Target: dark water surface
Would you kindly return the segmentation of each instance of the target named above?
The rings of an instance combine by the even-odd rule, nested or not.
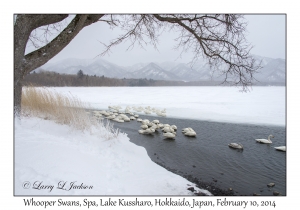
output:
[[[213,122],[186,119],[164,118],[149,116],[141,116],[142,120],[146,118],[151,121],[157,119],[164,124],[176,125],[178,129],[175,140],[165,140],[161,130],[152,135],[144,135],[138,133],[141,123],[134,121],[122,123],[114,122],[114,126],[118,128],[123,132],[127,133],[130,141],[145,148],[149,156],[152,160],[177,174],[185,177],[192,181],[194,179],[206,184],[199,187],[206,188],[214,194],[214,188],[220,189],[226,191],[231,187],[233,195],[253,195],[253,193],[264,195],[273,195],[273,191],[277,191],[282,195],[286,195],[286,153],[274,150],[274,146],[281,146],[286,145],[286,127],[254,125]],[[181,130],[186,127],[191,127],[197,132],[197,137],[187,137],[182,134]],[[270,133],[276,137],[272,139],[273,144],[260,144],[255,141],[256,138],[267,138]],[[243,151],[228,148],[228,144],[233,142],[240,143],[245,147]],[[272,182],[276,185],[270,188],[266,185]],[[211,188],[204,187],[208,185],[213,187]],[[221,195],[219,192],[214,195]]]

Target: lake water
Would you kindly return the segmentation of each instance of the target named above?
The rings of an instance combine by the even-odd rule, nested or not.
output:
[[[286,145],[286,87],[254,87],[249,93],[242,93],[233,87],[61,87],[55,88],[58,92],[68,94],[69,92],[83,101],[91,104],[92,109],[106,109],[110,106],[120,105],[123,109],[127,106],[150,106],[161,110],[166,108],[168,118],[160,118],[153,115],[142,116],[143,119],[148,118],[149,120],[158,119],[163,123],[174,124],[178,127],[176,140],[164,140],[161,130],[152,136],[143,135],[138,133],[141,124],[135,121],[124,123],[113,123],[129,136],[130,140],[137,145],[145,147],[150,158],[155,162],[193,182],[198,183],[201,188],[207,189],[216,195],[253,195],[253,193],[264,195],[273,195],[273,191],[277,191],[286,196],[286,153],[274,150],[274,146],[281,146]],[[183,135],[180,130],[186,127],[192,127],[197,133],[197,138],[190,138]],[[255,138],[267,138],[271,133],[275,136],[271,145],[260,144],[255,142]],[[243,152],[229,148],[228,144],[233,142],[244,144]],[[268,188],[267,184],[275,182],[274,188]],[[230,187],[233,191],[227,191]]]
[[[143,135],[138,133],[141,123],[134,121],[123,123],[114,123],[115,127],[128,134],[130,141],[145,148],[150,158],[157,163],[177,174],[185,177],[192,181],[197,182],[201,188],[205,188],[217,195],[253,195],[253,193],[264,195],[273,195],[273,191],[277,191],[282,195],[286,195],[286,153],[275,150],[273,146],[279,146],[286,145],[286,127],[227,123],[193,120],[187,119],[165,118],[150,116],[141,116],[142,120],[146,118],[150,120],[159,119],[161,123],[175,124],[178,128],[177,135],[175,140],[166,140],[162,135],[161,129],[153,135]],[[269,134],[274,135],[273,142],[271,145],[256,143],[255,138],[267,138]],[[197,132],[197,137],[187,137],[182,134],[181,130],[186,127],[191,127]],[[243,151],[228,148],[228,144],[233,142],[240,143],[245,147]],[[266,185],[272,182],[276,185],[270,188]],[[232,187],[232,191],[228,190]]]

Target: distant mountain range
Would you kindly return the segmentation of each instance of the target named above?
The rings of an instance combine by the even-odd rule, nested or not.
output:
[[[192,67],[189,65],[184,63],[170,62],[156,63],[152,62],[148,63],[138,63],[134,65],[125,67],[117,65],[100,58],[90,60],[70,58],[58,62],[46,64],[38,69],[37,70],[44,69],[42,70],[52,71],[64,74],[77,74],[78,70],[82,70],[84,74],[102,76],[114,78],[144,78],[156,80],[190,81],[222,81],[224,78],[220,75],[215,74],[204,61],[197,61]],[[261,60],[263,68],[258,71],[254,76],[259,82],[270,83],[270,82],[285,83],[286,73],[286,63],[285,59],[275,59],[259,56],[255,56],[257,60]]]

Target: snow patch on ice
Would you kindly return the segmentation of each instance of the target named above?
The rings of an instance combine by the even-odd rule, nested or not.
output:
[[[286,98],[285,87],[255,87],[250,92],[242,93],[239,88],[233,87],[55,87],[56,90],[63,93],[70,92],[82,100],[89,103],[96,109],[107,109],[111,105],[118,105],[124,108],[127,106],[149,106],[161,109],[167,108],[167,117],[203,120],[224,122],[243,123],[257,124],[281,126],[285,126],[286,107],[285,104]]]

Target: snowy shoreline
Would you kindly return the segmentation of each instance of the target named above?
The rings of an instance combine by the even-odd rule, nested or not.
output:
[[[82,132],[75,130],[71,130],[67,125],[59,125],[54,122],[31,117],[33,118],[23,118],[15,121],[15,195],[183,195],[194,195],[191,191],[187,190],[188,187],[193,187],[198,191],[210,195],[208,191],[199,189],[191,182],[179,176],[168,171],[150,160],[145,149],[130,142],[126,134],[120,134],[117,139],[106,140],[100,136],[104,134],[93,132]],[[65,190],[55,187],[60,183],[65,183],[69,186],[71,182],[75,182],[79,185],[93,186],[92,189],[79,189]],[[51,191],[51,186],[54,186]]]
[[[193,193],[187,190],[187,186],[193,186],[198,190],[195,185],[184,178],[170,172],[150,160],[145,149],[130,142],[126,134],[120,134],[117,139],[105,140],[105,134],[95,131],[83,132],[72,130],[67,126],[57,124],[53,122],[36,118],[24,118],[20,121],[15,119],[15,195],[36,195],[36,193],[43,195],[130,195],[193,195]],[[213,121],[231,123],[240,123],[277,126],[285,126],[285,87],[255,87],[252,93],[240,93],[236,88],[224,87],[161,87],[141,88],[119,87],[109,88],[105,87],[95,88],[79,88],[69,87],[57,88],[52,88],[60,93],[70,94],[91,105],[92,109],[106,109],[112,105],[118,105],[124,108],[128,105],[150,106],[162,109],[167,108],[167,118],[190,119],[205,121]],[[95,187],[89,191],[58,191],[48,192],[44,190],[28,189],[21,187],[25,180],[32,184],[38,180],[44,180],[42,184],[56,186],[61,180],[70,183],[74,181]],[[209,194],[206,190],[202,192]]]

